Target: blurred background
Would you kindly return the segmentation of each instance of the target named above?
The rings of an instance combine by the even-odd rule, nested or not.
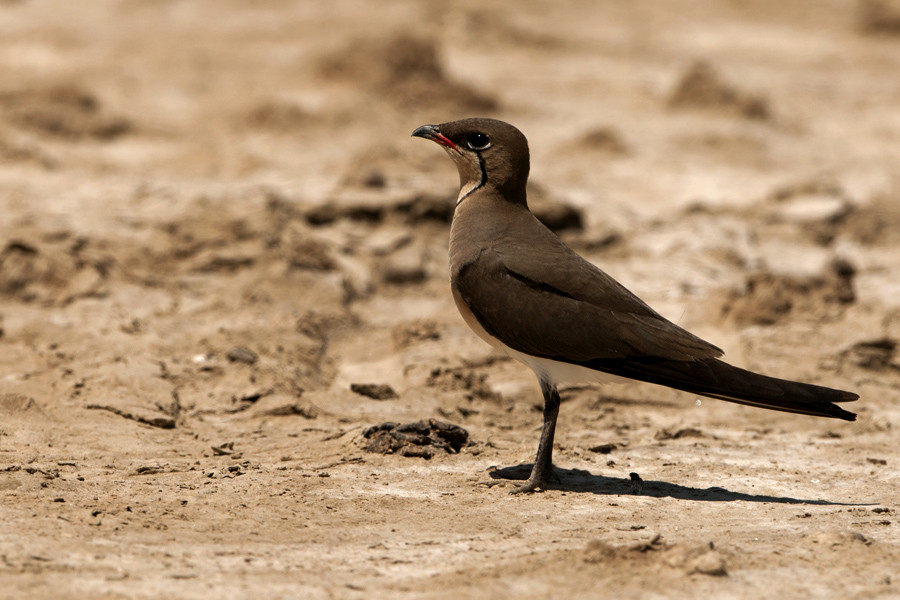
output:
[[[442,153],[408,137],[416,126],[478,115],[508,120],[525,132],[532,149],[531,208],[569,243],[606,267],[670,317],[688,325],[719,328],[694,302],[717,295],[715,312],[739,325],[772,325],[800,312],[834,320],[856,301],[872,301],[892,312],[898,305],[900,275],[894,253],[900,240],[898,177],[900,170],[900,7],[890,0],[828,1],[540,2],[485,5],[477,2],[237,2],[103,0],[86,4],[7,0],[0,2],[0,225],[6,247],[0,259],[0,293],[7,302],[65,304],[77,297],[110,297],[109,283],[121,279],[177,290],[179,275],[238,273],[272,263],[276,272],[325,273],[342,281],[342,304],[369,298],[382,283],[421,283],[446,274],[443,246],[457,181],[455,169]],[[438,228],[417,234],[420,223]]]
[[[539,395],[531,373],[495,354],[466,329],[451,303],[445,252],[458,174],[435,145],[409,136],[420,125],[486,115],[515,124],[528,137],[532,156],[529,204],[540,218],[574,248],[645,299],[654,309],[726,350],[729,361],[767,373],[859,391],[860,422],[837,430],[834,425],[704,401],[649,386],[571,389],[564,394],[558,459],[591,470],[588,462],[600,438],[626,449],[647,480],[657,467],[659,440],[730,435],[742,459],[758,461],[733,472],[780,474],[765,453],[783,443],[798,461],[833,459],[834,470],[857,468],[877,490],[900,416],[900,3],[895,0],[0,0],[0,451],[19,467],[87,477],[88,483],[5,474],[21,504],[9,501],[35,545],[3,554],[26,574],[35,554],[56,556],[60,513],[72,524],[73,544],[102,530],[86,514],[116,506],[117,471],[160,476],[160,507],[207,524],[257,492],[262,513],[256,521],[276,540],[283,506],[247,486],[208,509],[178,490],[197,486],[189,472],[197,467],[220,478],[253,470],[241,461],[252,458],[265,487],[280,478],[285,464],[310,476],[312,466],[352,458],[346,472],[359,477],[300,480],[305,494],[360,494],[370,484],[369,471],[415,469],[400,456],[361,459],[360,430],[385,420],[413,421],[434,416],[467,427],[481,451],[444,462],[459,477],[491,465],[531,461],[539,421]],[[220,549],[199,524],[180,530],[213,564]],[[331,540],[329,531],[353,530],[353,521],[322,521],[308,531]],[[333,540],[334,557],[355,556],[354,548]],[[698,482],[709,474],[702,465],[683,468]],[[818,488],[771,492],[817,498]],[[406,519],[402,505],[387,520]]]

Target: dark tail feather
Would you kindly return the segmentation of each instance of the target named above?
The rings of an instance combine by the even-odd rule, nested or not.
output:
[[[856,415],[837,406],[833,403],[854,401],[859,397],[855,393],[804,383],[770,377],[735,367],[717,359],[709,359],[697,361],[646,360],[634,359],[615,359],[594,361],[584,366],[617,375],[673,388],[731,402],[780,411],[854,421]]]

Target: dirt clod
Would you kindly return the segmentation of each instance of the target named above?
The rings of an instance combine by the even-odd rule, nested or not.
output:
[[[678,439],[689,437],[696,438],[704,438],[709,436],[703,432],[695,428],[685,428],[672,432],[668,430],[663,430],[656,433],[654,437],[655,439],[660,441]]]
[[[374,384],[350,383],[350,390],[358,394],[377,400],[386,400],[395,399],[399,397],[392,387],[387,384]]]
[[[240,347],[232,347],[227,351],[226,356],[227,359],[232,362],[238,362],[251,365],[257,362],[258,358],[258,354],[246,348]]]
[[[399,453],[404,456],[417,457],[429,459],[433,457],[437,449],[449,453],[457,453],[469,443],[469,433],[459,426],[432,419],[405,424],[388,422],[368,428],[363,434],[365,438],[371,440],[365,448],[369,452],[386,454],[391,453]]]
[[[617,448],[618,448],[617,444],[613,443],[607,443],[603,444],[589,448],[590,451],[602,454],[609,454]]]

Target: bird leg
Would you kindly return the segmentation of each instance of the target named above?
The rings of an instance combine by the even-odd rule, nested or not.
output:
[[[512,490],[510,494],[529,493],[539,488],[545,489],[549,480],[560,481],[553,469],[552,462],[552,453],[554,437],[560,403],[560,399],[556,385],[541,377],[540,382],[542,393],[544,398],[543,427],[536,457],[531,474],[526,483]]]

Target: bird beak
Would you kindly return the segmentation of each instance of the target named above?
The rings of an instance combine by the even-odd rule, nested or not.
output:
[[[445,147],[453,150],[459,152],[457,146],[449,139],[440,133],[437,125],[425,125],[416,129],[411,135],[415,137],[419,137],[433,141]]]

